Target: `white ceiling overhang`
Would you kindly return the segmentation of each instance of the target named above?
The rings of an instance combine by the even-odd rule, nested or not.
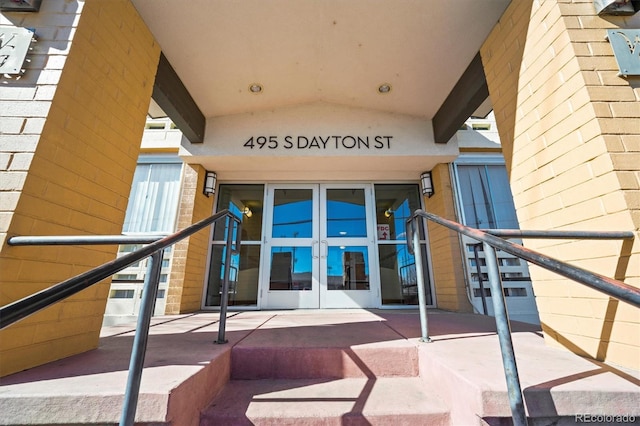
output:
[[[348,0],[189,0],[131,0],[159,43],[163,52],[206,119],[277,109],[320,102],[423,118],[432,119],[511,0]],[[380,84],[390,84],[391,91],[382,95],[378,90]],[[252,93],[248,87],[257,83],[264,89],[258,94]]]

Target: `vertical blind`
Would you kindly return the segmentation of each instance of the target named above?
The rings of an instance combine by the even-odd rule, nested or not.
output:
[[[154,164],[138,164],[135,172],[123,228],[123,232],[158,232],[165,233],[174,231],[178,206],[182,165],[178,163]]]
[[[483,228],[519,229],[506,169],[503,165],[458,165],[457,169],[460,191],[460,197],[462,204],[465,223],[468,227]]]

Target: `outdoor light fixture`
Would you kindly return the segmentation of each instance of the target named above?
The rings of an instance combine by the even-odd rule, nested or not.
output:
[[[217,176],[215,172],[211,171],[206,171],[205,176],[204,186],[203,190],[203,194],[208,197],[214,194],[215,193],[215,189]]]
[[[391,208],[389,208],[385,210],[384,215],[387,219],[388,218],[392,216],[394,212],[393,211]]]
[[[38,12],[40,8],[42,0],[0,0],[0,11],[15,12]]]
[[[592,0],[597,13],[601,16],[608,15],[634,15],[640,8],[640,2],[633,0]]]
[[[251,218],[252,216],[252,212],[249,207],[246,206],[243,211],[243,214],[247,216],[247,218]]]
[[[391,85],[384,83],[386,84],[381,84],[378,88],[378,92],[382,94],[385,94],[390,92],[391,90]]]
[[[423,195],[427,195],[429,198],[434,194],[434,190],[432,181],[431,172],[423,172],[420,177],[421,181],[422,191]]]

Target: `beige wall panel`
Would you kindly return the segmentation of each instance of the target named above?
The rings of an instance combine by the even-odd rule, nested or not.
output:
[[[640,92],[638,86],[617,76],[617,65],[610,45],[605,40],[606,28],[637,27],[638,18],[610,17],[604,19],[596,16],[592,0],[557,1],[513,1],[485,43],[481,51],[510,178],[520,225],[524,229],[621,230],[636,232],[636,242],[568,241],[528,240],[527,246],[581,267],[637,285],[640,268],[637,237],[640,202],[640,152],[637,141],[640,130]],[[638,368],[638,342],[620,331],[639,325],[638,317],[621,319],[622,309],[611,307],[618,304],[605,296],[536,267],[531,272],[542,322],[548,341],[595,358]]]
[[[465,277],[460,245],[457,233],[442,226],[429,221],[428,225],[429,239],[437,306],[442,309],[460,312],[471,312],[472,308],[467,296],[465,285]],[[452,186],[448,165],[440,164],[432,170],[432,177],[434,188],[438,188],[432,198],[425,198],[426,211],[451,220],[457,220],[454,206]]]
[[[0,207],[2,214],[0,268],[3,272],[0,287],[0,304],[6,304],[113,259],[117,247],[9,247],[3,242],[7,235],[43,235],[120,234],[159,56],[159,47],[129,1],[125,0],[73,2],[52,0],[44,2],[39,14],[7,13],[2,16],[14,25],[35,28],[39,38],[34,51],[34,59],[21,80],[6,80],[0,89],[0,103],[11,101],[12,109],[1,108],[3,124],[7,110],[11,116],[0,135],[5,168],[0,171]],[[4,375],[96,347],[109,286],[106,281],[14,325],[0,333],[2,363],[0,375]],[[22,335],[21,339],[6,339],[4,335]]]
[[[166,314],[175,314],[193,312],[201,308],[203,288],[208,259],[210,234],[212,228],[208,227],[178,243],[174,246],[173,263],[169,284],[167,301],[165,310]],[[185,169],[181,199],[179,208],[177,229],[181,230],[200,220],[207,218],[213,214],[213,197],[206,197],[203,193],[204,178],[206,170],[202,166],[186,164]]]

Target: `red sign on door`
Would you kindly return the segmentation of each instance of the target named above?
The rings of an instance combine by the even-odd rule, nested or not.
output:
[[[388,224],[378,224],[377,227],[378,240],[389,240],[390,238],[390,225]]]

